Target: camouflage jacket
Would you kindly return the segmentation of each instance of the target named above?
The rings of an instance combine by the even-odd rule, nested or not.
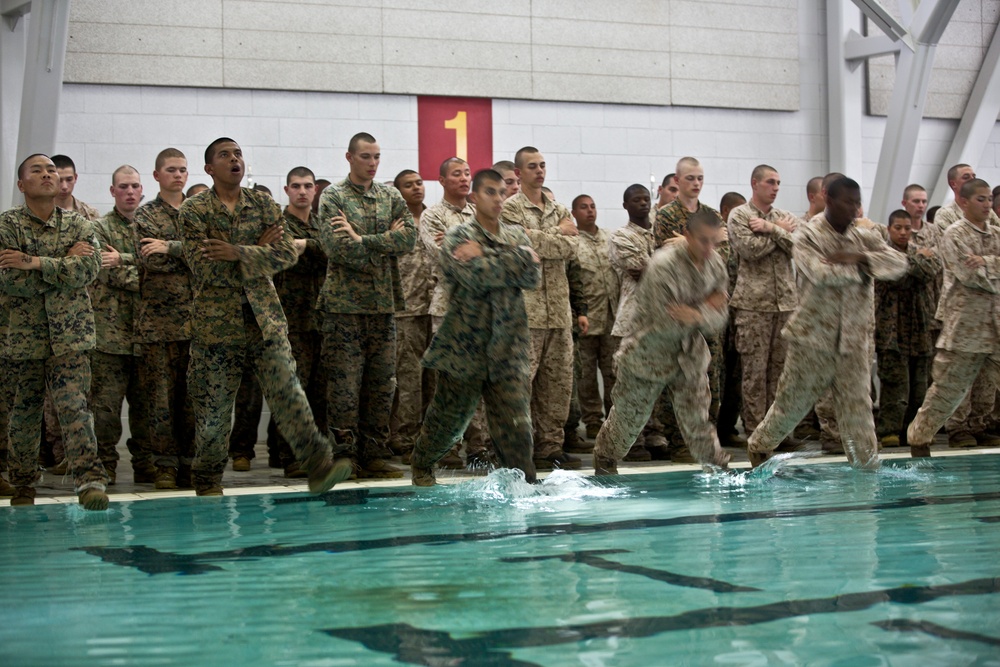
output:
[[[531,341],[523,291],[536,287],[540,278],[540,269],[531,256],[529,239],[521,227],[501,223],[498,235],[490,234],[476,220],[448,230],[440,253],[445,278],[450,284],[450,306],[423,359],[424,366],[464,379],[482,381],[491,378],[527,377],[530,373],[530,351]],[[467,240],[477,241],[483,248],[484,256],[465,262],[457,261],[452,254],[456,247]]]
[[[587,314],[589,322],[588,336],[607,335],[611,333],[618,304],[620,288],[619,278],[610,261],[608,248],[609,244],[608,233],[599,227],[594,235],[581,231],[578,239],[577,262],[579,266],[583,294],[587,304]]]
[[[416,239],[416,231],[411,214],[397,189],[375,181],[367,191],[346,178],[340,182],[329,186],[323,191],[319,211],[321,223],[320,241],[328,260],[327,276],[321,292],[317,308],[326,313],[361,314],[387,314],[405,310],[397,257],[413,250]],[[354,242],[346,232],[336,232],[328,221],[339,213],[343,213],[356,232],[363,238],[361,242]],[[404,228],[393,232],[390,227],[397,218],[403,220]]]
[[[281,208],[266,194],[243,188],[234,211],[230,211],[220,200],[213,187],[186,200],[179,211],[184,256],[192,273],[193,304],[191,321],[192,340],[204,345],[219,344],[240,345],[247,342],[241,304],[249,303],[265,341],[277,341],[287,337],[287,323],[271,278],[275,274],[294,264],[297,258],[290,234],[286,231],[280,241],[268,246],[257,245],[258,240],[266,229],[282,221]],[[239,260],[233,262],[208,260],[202,257],[203,242],[207,239],[219,239],[238,246]]]
[[[673,202],[661,208],[657,212],[653,229],[657,247],[661,246],[668,240],[683,235],[689,217],[695,213],[686,209],[679,199],[675,199]],[[718,211],[698,201],[697,212],[707,212],[716,216],[721,222],[721,217]]]
[[[631,321],[635,308],[635,293],[638,282],[627,272],[634,269],[645,270],[655,248],[655,241],[652,231],[629,221],[625,227],[615,230],[611,235],[608,248],[609,261],[619,278],[620,289],[618,307],[611,332],[613,336],[623,337],[630,332]]]
[[[294,265],[274,276],[273,282],[287,320],[289,333],[311,332],[320,330],[320,320],[316,305],[326,275],[327,261],[319,242],[320,223],[317,215],[311,215],[307,223],[288,212],[286,207],[283,217],[283,223],[286,230],[295,240],[306,239],[306,248]]]
[[[616,355],[618,367],[639,377],[656,380],[667,380],[678,372],[690,379],[707,372],[710,354],[705,337],[724,331],[728,318],[728,308],[717,310],[704,304],[705,300],[715,292],[728,292],[727,268],[724,259],[715,252],[698,268],[691,259],[685,242],[680,242],[654,252],[634,295],[636,304],[630,332],[623,339]],[[687,305],[699,310],[703,320],[697,325],[682,324],[668,315],[667,307],[671,305]]]
[[[576,257],[577,238],[563,235],[557,229],[561,220],[571,216],[566,208],[546,196],[544,210],[533,205],[523,191],[506,200],[501,216],[505,223],[518,225],[524,228],[533,248],[542,260],[542,277],[538,288],[525,292],[525,303],[528,315],[529,327],[535,329],[570,328],[572,324],[568,281],[566,271],[566,261]]]
[[[137,241],[143,238],[152,238],[167,241],[168,253],[139,257],[140,297],[136,319],[136,330],[139,342],[153,343],[191,340],[191,326],[190,321],[193,297],[191,285],[191,274],[183,258],[182,237],[178,210],[158,196],[154,200],[143,205],[137,210],[134,223]]]
[[[109,246],[120,253],[122,264],[116,267],[101,269],[96,280],[89,288],[94,314],[97,336],[96,350],[107,354],[120,355],[132,355],[140,353],[136,344],[135,325],[135,314],[138,308],[139,296],[139,273],[134,230],[132,222],[113,209],[94,225],[102,250],[106,251]]]
[[[437,235],[461,224],[471,222],[475,217],[475,210],[471,203],[460,209],[443,199],[439,203],[429,208],[422,214],[419,229],[419,245],[426,249],[428,256],[437,259],[440,254],[440,246],[437,240]],[[443,269],[439,261],[433,261],[433,291],[431,297],[429,312],[432,316],[443,317],[448,309],[447,281],[443,280]]]
[[[761,312],[787,312],[795,310],[798,303],[797,287],[792,265],[792,235],[777,225],[770,233],[756,233],[749,228],[749,220],[759,217],[771,222],[791,215],[775,207],[765,214],[751,202],[732,209],[727,226],[729,245],[739,259],[739,278],[733,289],[730,307]]]
[[[0,249],[13,249],[41,258],[41,271],[0,270],[0,356],[17,360],[41,359],[95,348],[96,336],[93,312],[87,287],[97,276],[100,269],[100,255],[96,252],[90,257],[67,257],[68,250],[78,241],[89,242],[95,249],[99,247],[93,223],[75,213],[56,208],[48,221],[41,221],[25,205],[0,213]]]
[[[902,278],[894,281],[875,280],[875,339],[876,351],[889,350],[912,356],[933,354],[935,337],[933,333],[934,315],[936,307],[935,292],[935,282],[941,265],[937,257],[926,257],[917,254],[915,245],[911,243],[904,250],[890,243],[893,248],[907,254],[908,266],[906,273]]]
[[[432,254],[427,251],[421,239],[421,227],[423,220],[422,216],[414,219],[418,238],[412,251],[398,256],[398,263],[405,306],[404,310],[397,312],[396,317],[411,317],[429,315],[432,295],[435,285],[434,268],[437,263],[438,251]],[[424,206],[423,213],[428,209]]]
[[[102,217],[95,208],[73,196],[73,204],[72,208],[66,210],[78,213],[85,218],[92,222],[96,222]]]
[[[871,348],[871,325],[874,295],[873,280],[895,280],[905,275],[908,264],[906,255],[889,247],[876,231],[852,225],[841,235],[827,221],[824,212],[795,230],[793,254],[800,285],[800,304],[781,333],[788,340],[810,348],[847,355],[862,352],[866,355]],[[862,252],[868,258],[868,266],[829,264],[825,258],[839,250]]]
[[[982,231],[963,218],[948,228],[939,245],[941,259],[944,265],[944,290],[938,305],[937,318],[944,323],[937,344],[938,348],[958,352],[995,354],[1000,348],[1000,228],[990,224]],[[968,268],[963,261],[970,255],[982,257],[985,261],[985,266],[975,269]]]

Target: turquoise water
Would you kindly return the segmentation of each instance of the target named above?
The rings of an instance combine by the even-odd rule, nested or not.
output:
[[[101,516],[72,505],[0,510],[0,667],[75,665],[298,665],[315,667],[399,665],[483,667],[722,665],[1000,665],[1000,457],[984,455],[892,462],[873,475],[838,465],[789,466],[782,457],[762,470],[725,479],[690,473],[632,476],[601,484],[563,472],[532,488],[508,472],[436,489],[344,490],[319,499],[296,495],[169,499],[114,504]]]

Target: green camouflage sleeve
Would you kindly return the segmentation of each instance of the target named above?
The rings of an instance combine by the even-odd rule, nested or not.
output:
[[[483,256],[462,262],[454,258],[453,254],[456,248],[466,241],[473,240],[465,226],[461,225],[453,228],[447,232],[441,250],[442,267],[446,277],[477,293],[484,293],[492,289],[511,287],[519,287],[523,289],[532,289],[536,287],[541,277],[540,265],[533,260],[527,236],[520,234],[523,243],[519,245],[507,245],[496,247],[483,247]]]
[[[270,245],[238,245],[240,271],[244,279],[249,279],[259,277],[270,277],[294,265],[298,258],[292,240],[292,236],[286,229],[280,240]],[[283,218],[281,210],[278,204],[268,198],[268,207],[264,214],[264,224],[268,226],[282,223]]]
[[[35,271],[22,271],[14,269],[0,270],[0,289],[11,296],[20,297],[28,297],[43,293],[53,288],[42,279],[41,272]],[[24,251],[20,244],[17,232],[19,226],[15,216],[11,211],[0,217],[0,249],[10,249]]]
[[[182,256],[184,247],[180,241],[170,240],[168,244],[168,253],[159,253],[143,257],[137,252],[138,263],[146,270],[152,273],[171,273],[181,271],[184,267]],[[144,238],[158,239],[162,235],[147,211],[142,206],[136,211],[135,222],[135,246],[138,250],[141,246],[140,240]]]
[[[209,236],[200,202],[192,202],[184,204],[180,210],[180,221],[184,258],[191,271],[194,285],[203,286],[235,287],[241,283],[232,262],[210,261],[202,257],[202,243]]]
[[[60,258],[40,257],[41,269],[41,277],[44,282],[56,289],[76,289],[88,286],[96,279],[101,267],[101,261],[99,253],[95,253],[88,257],[70,256]],[[99,244],[94,229],[93,223],[79,215],[72,229],[72,244],[81,241],[87,242],[97,248]]]
[[[338,191],[332,187],[328,187],[323,192],[319,209],[320,225],[320,243],[325,254],[330,262],[370,273],[375,271],[369,256],[362,243],[354,242],[347,233],[335,231],[330,222],[331,218],[338,216],[344,207]]]
[[[393,188],[390,192],[390,201],[391,221],[403,220],[403,229],[367,235],[362,236],[362,244],[368,251],[384,255],[395,256],[405,254],[413,250],[416,240],[416,228],[411,214],[400,194]]]
[[[579,317],[588,315],[588,304],[583,287],[582,268],[578,259],[575,258],[568,261],[566,267],[567,278],[569,286],[569,296],[571,311],[574,319]]]
[[[135,292],[139,292],[139,273],[135,261],[137,256],[131,253],[122,252],[121,243],[111,237],[110,231],[103,219],[95,223],[95,231],[102,248],[110,247],[118,251],[122,262],[121,266],[106,269],[103,274],[106,278],[106,282],[110,287]]]

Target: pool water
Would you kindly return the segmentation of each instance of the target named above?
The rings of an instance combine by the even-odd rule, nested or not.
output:
[[[1000,455],[985,455],[888,462],[878,473],[861,473],[839,464],[791,465],[784,454],[758,471],[727,477],[682,473],[630,476],[599,482],[571,473],[558,473],[531,487],[511,471],[432,489],[350,489],[315,498],[299,494],[170,499],[112,504],[109,512],[95,515],[68,504],[0,511],[0,665],[231,665],[372,666],[401,664],[468,667],[724,665],[1000,665]]]

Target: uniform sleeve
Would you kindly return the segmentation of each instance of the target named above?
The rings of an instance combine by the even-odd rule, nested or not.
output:
[[[567,277],[569,288],[569,298],[572,315],[574,319],[579,317],[588,315],[588,304],[584,290],[581,264],[577,258],[573,258],[567,262],[566,269]]]
[[[167,241],[169,252],[153,254],[147,257],[142,257],[141,253],[137,252],[138,264],[151,273],[171,273],[184,270],[183,259],[183,246],[181,242],[176,240]],[[135,221],[135,246],[138,250],[141,246],[140,240],[144,238],[160,239],[162,234],[157,227],[150,211],[141,206],[136,212]]]
[[[402,219],[404,225],[402,229],[396,230],[389,230],[374,234],[362,235],[362,244],[368,252],[390,256],[399,256],[412,251],[416,241],[416,228],[414,224],[412,215],[398,191],[392,189],[389,193],[390,198],[391,222]]]
[[[650,257],[646,246],[640,247],[633,242],[631,238],[623,234],[613,234],[609,241],[609,261],[613,267],[623,272],[631,270],[644,270],[648,264]]]
[[[218,262],[205,259],[202,255],[202,242],[209,237],[208,227],[205,219],[206,215],[199,202],[193,200],[181,206],[179,220],[181,229],[184,258],[191,271],[194,285],[210,285],[224,287],[235,286],[238,282],[235,269],[232,262]]]
[[[441,245],[437,240],[437,235],[447,232],[447,225],[437,212],[439,209],[435,207],[425,210],[420,219],[419,236],[419,240],[432,256],[436,256],[440,252]]]
[[[865,273],[876,279],[883,280],[894,280],[905,276],[909,265],[906,255],[890,247],[882,238],[879,231],[873,230],[866,230],[859,233],[865,246],[863,251],[868,261],[868,266],[862,269]]]
[[[347,233],[342,231],[335,231],[330,221],[334,217],[338,216],[344,209],[344,204],[336,187],[330,186],[323,191],[319,208],[320,226],[319,240],[324,253],[329,262],[368,273],[373,273],[375,269],[370,256],[363,244],[353,241]]]
[[[939,246],[943,263],[959,282],[968,288],[977,289],[994,294],[1000,293],[1000,287],[997,283],[997,278],[990,274],[987,266],[971,269],[966,266],[964,261],[967,256],[977,254],[977,250],[971,247],[958,231],[950,229],[944,235]]]
[[[523,228],[535,252],[543,259],[570,259],[576,256],[577,248],[577,238],[562,235],[556,226],[545,230],[528,229],[516,198],[511,198],[505,204],[501,214],[501,220],[507,224],[516,225]],[[565,216],[565,209],[560,207],[558,214],[561,221]]]
[[[907,257],[909,263],[907,274],[915,281],[922,284],[934,282],[941,267],[939,258],[935,256],[927,257],[914,253],[910,253]]]
[[[248,279],[260,277],[270,277],[294,265],[299,260],[292,241],[292,236],[286,229],[280,240],[272,244],[262,246],[258,245],[238,245],[240,271],[243,278]],[[281,224],[283,217],[280,208],[277,203],[269,198],[267,202],[263,204],[266,208],[262,215],[265,226],[270,226]]]
[[[96,279],[101,267],[101,260],[98,252],[88,257],[73,256],[60,258],[40,257],[42,281],[56,289],[72,290],[88,286]],[[80,241],[88,242],[96,248],[99,247],[93,223],[79,216],[73,243]]]
[[[865,279],[858,265],[831,264],[826,262],[825,256],[820,250],[818,245],[806,227],[798,229],[794,235],[793,257],[797,271],[815,285],[837,286],[862,283]]]
[[[527,243],[528,238],[522,236],[523,245],[505,245],[491,248],[483,247],[484,256],[463,262],[454,258],[453,253],[460,244],[470,239],[466,230],[459,226],[448,231],[440,252],[442,268],[447,278],[476,293],[484,293],[492,289],[518,287],[525,289],[534,289],[540,280],[541,272],[540,265],[534,261]]]
[[[784,252],[791,255],[793,246],[792,235],[781,227],[775,226],[772,232],[764,234],[759,234],[751,230],[749,225],[750,215],[750,208],[738,207],[730,213],[727,229],[730,244],[733,250],[742,259],[753,261],[759,260],[777,250]]]
[[[119,254],[122,262],[121,266],[101,270],[106,272],[106,284],[113,288],[133,292],[139,292],[139,275],[138,268],[135,264],[135,255],[122,253],[119,249]],[[102,247],[115,247],[116,243],[110,237],[110,230],[103,219],[95,223],[95,232]],[[99,273],[99,280],[104,280]]]
[[[7,294],[21,298],[34,296],[51,290],[52,286],[44,281],[40,271],[24,271],[13,269],[2,269],[0,273],[0,288]],[[0,249],[11,249],[24,252],[18,240],[17,230],[17,223],[12,216],[5,216],[0,219]]]
[[[678,232],[676,222],[667,212],[669,206],[664,206],[659,209],[656,214],[653,229],[656,247],[660,247],[668,240],[675,237],[675,232]]]

